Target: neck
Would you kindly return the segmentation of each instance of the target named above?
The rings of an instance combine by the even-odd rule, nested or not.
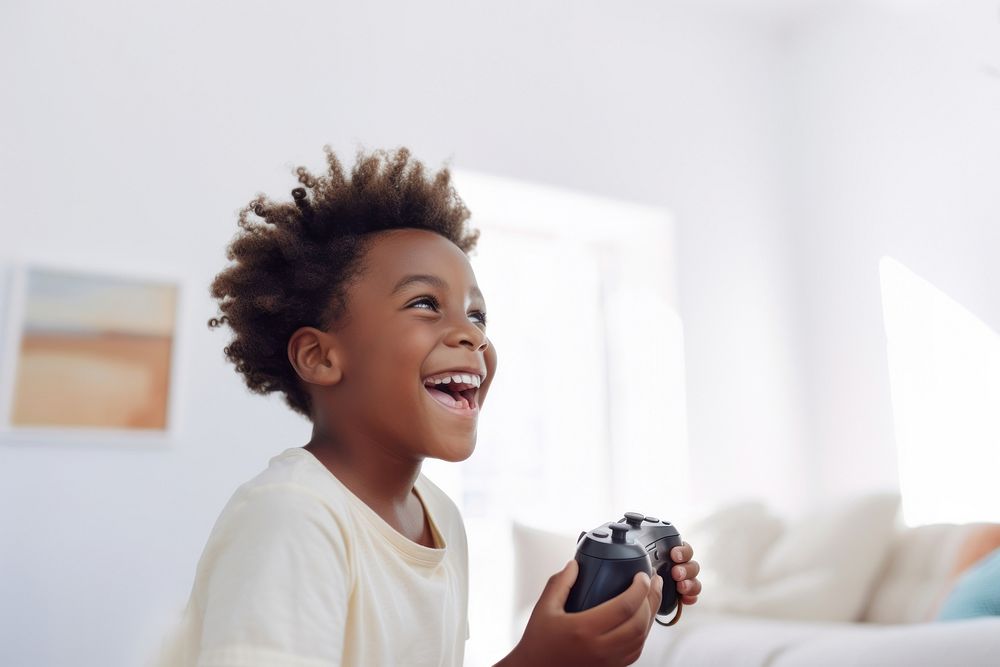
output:
[[[359,433],[342,433],[315,423],[310,441],[304,448],[314,455],[334,475],[357,496],[374,510],[383,516],[400,514],[412,502],[414,485],[421,469],[422,460],[401,457],[379,443]]]

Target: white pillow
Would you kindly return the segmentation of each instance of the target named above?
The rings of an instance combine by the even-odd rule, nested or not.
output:
[[[751,586],[761,559],[768,548],[780,534],[783,528],[783,522],[769,512],[763,503],[756,501],[747,501],[725,507],[686,527],[681,526],[682,539],[692,545],[695,559],[702,567],[699,578],[703,585],[703,591],[699,598],[698,605],[701,609],[723,611],[728,610],[730,591],[741,591]]]
[[[854,621],[860,617],[894,538],[899,507],[899,494],[876,494],[850,500],[833,509],[813,513],[782,528],[775,526],[782,524],[758,505],[748,503],[709,518],[713,530],[707,531],[700,524],[688,540],[702,553],[694,558],[703,565],[706,607],[722,611],[813,621]],[[694,541],[702,537],[705,532],[707,551]],[[763,536],[769,539],[762,549],[759,542]]]
[[[912,623],[932,620],[939,606],[954,583],[953,573],[957,554],[962,544],[984,524],[935,524],[915,527],[901,531],[891,549],[877,587],[863,617],[864,621],[879,623]]]

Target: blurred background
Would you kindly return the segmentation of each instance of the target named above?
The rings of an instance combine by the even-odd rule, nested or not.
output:
[[[448,164],[483,236],[474,259],[501,362],[473,458],[456,467],[429,462],[425,471],[451,493],[467,519],[472,567],[470,664],[490,664],[511,649],[512,522],[577,533],[633,509],[684,523],[739,499],[758,498],[789,514],[869,491],[901,491],[907,523],[999,521],[1000,409],[1000,14],[996,0],[729,0],[609,2],[170,2],[7,0],[0,8],[0,177],[4,306],[0,464],[0,665],[140,665],[187,601],[200,551],[227,498],[280,451],[307,442],[311,427],[276,398],[250,395],[222,355],[229,334],[205,326],[216,311],[207,291],[236,229],[236,211],[258,192],[287,199],[296,165],[322,169],[325,142],[350,164],[357,149],[408,147],[432,170]],[[37,264],[169,281],[177,288],[167,432],[156,435],[19,429],[12,419],[25,308],[23,265]]]

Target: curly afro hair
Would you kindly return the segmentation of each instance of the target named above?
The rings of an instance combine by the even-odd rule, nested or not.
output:
[[[215,277],[209,291],[219,302],[220,316],[207,321],[211,329],[227,323],[235,335],[223,351],[253,393],[266,394],[280,390],[290,408],[311,420],[310,396],[287,358],[287,344],[294,331],[306,325],[330,331],[346,313],[347,287],[362,269],[362,259],[374,233],[401,228],[425,229],[442,235],[468,254],[474,247],[479,234],[465,225],[470,213],[452,187],[450,171],[444,168],[428,179],[421,164],[403,147],[392,153],[382,150],[366,153],[360,149],[349,179],[331,148],[326,145],[327,173],[317,176],[301,166],[296,169],[301,186],[292,190],[292,201],[276,202],[260,194],[239,212],[239,230],[227,248],[227,258],[233,262]]]

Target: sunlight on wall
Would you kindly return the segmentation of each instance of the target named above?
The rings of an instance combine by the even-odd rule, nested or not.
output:
[[[880,264],[884,316],[904,518],[908,525],[1000,520],[1000,336],[947,295],[892,258],[884,257]]]

